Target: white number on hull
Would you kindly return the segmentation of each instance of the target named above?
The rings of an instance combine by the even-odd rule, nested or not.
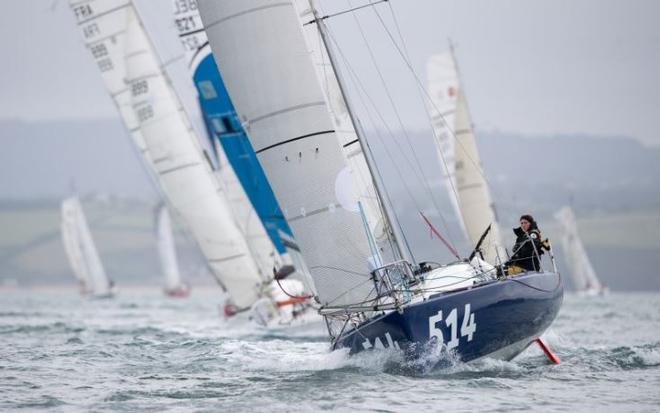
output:
[[[436,338],[438,343],[445,344],[447,349],[451,349],[457,347],[459,343],[459,338],[457,332],[458,328],[457,311],[455,307],[444,320],[446,325],[450,330],[450,340],[445,343],[444,337],[441,329],[437,327],[437,323],[443,321],[443,313],[440,309],[436,315],[429,317],[429,339]],[[471,307],[469,303],[465,305],[464,316],[461,325],[460,331],[461,337],[467,337],[467,342],[472,341],[477,325],[475,322],[475,315],[471,311]]]

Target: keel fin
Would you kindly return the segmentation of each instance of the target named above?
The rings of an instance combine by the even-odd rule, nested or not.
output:
[[[548,345],[543,339],[539,337],[539,338],[535,339],[534,341],[538,344],[545,354],[550,361],[554,364],[560,364],[561,362],[558,356],[552,351]]]

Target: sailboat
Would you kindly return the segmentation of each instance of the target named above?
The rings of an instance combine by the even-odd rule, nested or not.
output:
[[[64,200],[61,205],[61,231],[64,248],[73,272],[79,283],[81,294],[94,298],[111,298],[115,293],[112,282],[107,277],[95,245],[80,202],[77,196],[73,196]]]
[[[500,264],[507,260],[506,251],[502,240],[493,202],[481,163],[473,130],[465,94],[460,84],[459,75],[453,51],[430,57],[427,64],[428,90],[430,97],[429,110],[434,131],[434,140],[441,163],[445,168],[445,182],[449,197],[470,245],[474,247],[479,244],[481,256],[487,262]],[[487,228],[490,230],[481,238]]]
[[[175,244],[172,229],[170,215],[165,205],[161,205],[157,208],[156,217],[156,226],[157,244],[160,261],[165,281],[164,291],[167,296],[174,297],[185,297],[189,295],[190,290],[188,285],[182,281],[177,261]]]
[[[574,287],[575,287],[579,295],[590,296],[602,295],[608,293],[608,288],[601,283],[586,252],[585,248],[578,233],[576,220],[572,208],[565,206],[558,211],[555,216],[560,225],[562,246]]]
[[[374,348],[398,348],[417,358],[429,347],[451,351],[461,360],[467,361],[486,356],[510,359],[522,351],[548,328],[559,311],[563,296],[563,287],[556,270],[528,273],[512,278],[496,279],[493,268],[461,261],[441,266],[416,262],[391,202],[391,196],[383,184],[358,118],[346,94],[346,82],[342,80],[335,53],[330,44],[324,16],[307,0],[288,2],[199,0],[198,4],[214,57],[230,95],[309,269],[320,310],[325,319],[333,349],[346,348],[355,353]],[[351,155],[366,165],[377,209],[365,212],[370,203],[362,202],[358,169],[347,157],[346,148],[360,148]],[[332,116],[340,105],[344,105],[351,124],[341,124]],[[323,81],[333,76],[340,93],[330,93]],[[314,65],[324,57],[328,58],[323,76]],[[346,142],[342,132],[349,125],[356,139]],[[378,242],[379,227],[388,242]],[[339,103],[329,103],[329,97],[340,99]],[[313,36],[316,46],[310,47],[309,41]],[[303,34],[313,30],[314,36]]]

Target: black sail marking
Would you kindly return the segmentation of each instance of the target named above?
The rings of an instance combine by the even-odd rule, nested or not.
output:
[[[325,134],[334,133],[334,130],[325,130],[303,135],[286,140],[270,145],[255,151],[256,155],[262,152],[273,148],[279,146],[296,141],[307,138],[311,137]]]

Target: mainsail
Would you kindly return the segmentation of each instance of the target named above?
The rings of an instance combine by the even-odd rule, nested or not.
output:
[[[102,296],[111,294],[111,286],[101,262],[98,252],[92,238],[82,207],[78,198],[74,196],[63,201],[61,207],[61,232],[65,251],[74,274],[81,284],[83,293],[95,296]]]
[[[490,231],[482,243],[483,256],[491,265],[505,261],[506,256],[493,203],[478,152],[466,99],[460,84],[455,62],[451,52],[430,57],[427,67],[429,93],[432,100],[430,109],[433,127],[437,138],[436,143],[440,158],[446,169],[445,173],[446,183],[450,198],[465,231],[470,245],[474,248],[490,224]]]
[[[373,259],[369,246],[370,228],[364,225],[364,215],[354,208],[354,194],[346,195],[352,185],[350,169],[301,29],[295,6],[290,2],[254,1],[199,1],[199,7],[216,61],[237,111],[241,118],[260,162],[267,176],[311,273],[322,304],[330,306],[359,303],[371,294],[373,286],[369,272],[369,264]]]
[[[172,229],[170,216],[166,206],[162,204],[157,211],[156,225],[157,237],[157,246],[162,269],[165,280],[165,287],[166,291],[172,291],[183,286],[180,274],[176,254],[176,249]]]
[[[124,122],[151,168],[168,200],[169,206],[178,214],[199,245],[216,279],[226,289],[237,306],[246,308],[257,299],[264,274],[260,274],[243,235],[232,218],[224,190],[217,181],[179,102],[174,94],[149,42],[131,1],[125,0],[70,0],[71,6],[87,47],[95,58],[107,89],[118,108]],[[142,134],[149,134],[148,141]]]
[[[586,252],[586,250],[578,234],[575,216],[571,208],[567,206],[559,210],[555,215],[560,225],[562,232],[561,238],[562,242],[562,248],[567,261],[574,285],[577,290],[582,292],[597,293],[601,292],[605,289],[599,280]]]

